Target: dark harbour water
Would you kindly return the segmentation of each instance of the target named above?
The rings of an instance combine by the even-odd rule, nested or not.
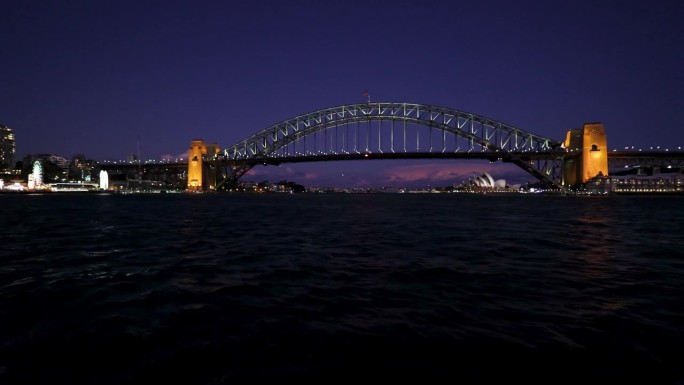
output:
[[[684,197],[575,197],[512,195],[404,194],[201,195],[187,194],[141,195],[66,195],[0,195],[2,243],[0,250],[0,384],[134,384],[344,383],[387,382],[438,383],[477,383],[520,380],[529,383],[611,383],[684,384]]]

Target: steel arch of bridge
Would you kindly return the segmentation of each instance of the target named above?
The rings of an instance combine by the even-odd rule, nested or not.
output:
[[[327,160],[358,159],[355,154],[383,154],[388,158],[416,157],[472,158],[497,159],[513,162],[540,179],[557,186],[561,184],[561,164],[558,150],[561,143],[483,116],[444,107],[423,104],[378,102],[336,106],[293,117],[262,130],[224,149],[221,158],[238,167],[239,171],[233,170],[233,178],[237,179],[255,164],[275,164],[285,162]],[[415,130],[415,141],[407,146],[407,124],[427,127],[430,131],[423,137],[429,139],[429,148],[420,149],[420,134]],[[371,126],[370,121],[380,121],[379,126],[375,131]],[[365,123],[363,134],[366,138],[360,138],[360,128]],[[350,134],[349,125],[356,125],[356,131]],[[382,128],[383,122],[389,122],[390,127]],[[343,135],[337,134],[342,127]]]

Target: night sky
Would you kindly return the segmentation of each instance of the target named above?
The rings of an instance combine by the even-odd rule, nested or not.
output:
[[[486,116],[541,135],[562,140],[567,129],[598,121],[605,124],[609,148],[684,146],[684,105],[681,93],[684,89],[684,2],[676,1],[363,1],[5,1],[0,4],[0,121],[16,131],[18,160],[25,154],[49,153],[69,158],[79,153],[96,160],[123,159],[140,151],[142,159],[185,156],[191,140],[197,138],[226,147],[253,133],[291,117],[336,105],[365,102],[362,92],[367,89],[373,101],[433,104]],[[308,185],[445,185],[461,181],[476,172],[489,171],[495,178],[514,179],[521,174],[513,165],[452,161],[392,161],[315,163],[254,168],[251,179],[276,181],[284,178]],[[524,174],[521,180],[535,179]]]

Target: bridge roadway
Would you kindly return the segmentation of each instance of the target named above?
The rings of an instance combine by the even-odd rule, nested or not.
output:
[[[551,153],[539,153],[535,154],[521,153],[516,153],[496,154],[489,152],[420,152],[402,153],[380,152],[357,152],[359,153],[339,154],[305,154],[294,156],[283,156],[263,158],[256,160],[245,160],[244,162],[250,163],[256,165],[260,164],[267,165],[278,165],[284,163],[299,163],[317,161],[365,160],[387,160],[391,159],[396,160],[403,159],[407,160],[416,159],[486,159],[492,161],[510,161],[514,159],[552,159],[558,156]],[[239,162],[242,160],[234,160]]]
[[[558,157],[559,153],[543,152],[532,153],[528,152],[494,154],[490,152],[454,152],[444,153],[440,152],[414,153],[359,152],[348,154],[305,154],[293,156],[243,160],[233,160],[237,162],[242,162],[251,164],[278,165],[284,163],[296,163],[326,161],[355,160],[406,159],[485,159],[493,161],[499,161],[514,157],[534,159],[552,159]],[[609,165],[611,167],[624,165],[625,160],[636,166],[644,165],[654,160],[658,160],[658,165],[668,164],[684,166],[684,151],[619,151],[615,150],[608,153]],[[181,169],[186,170],[188,166],[187,161],[182,162],[136,163],[114,163],[110,162],[97,164],[103,170],[116,172],[120,170],[130,173],[138,169],[160,171],[175,171]],[[212,164],[216,161],[204,160],[208,164]],[[561,155],[566,154],[574,156],[570,153],[560,153]]]
[[[298,163],[328,161],[373,160],[392,159],[396,160],[427,159],[484,159],[492,161],[509,161],[513,159],[533,160],[540,159],[553,159],[559,156],[550,152],[532,153],[521,152],[517,153],[496,154],[489,152],[470,152],[442,153],[436,152],[406,153],[360,152],[345,154],[307,154],[261,158],[230,160],[230,162],[252,166],[261,165],[278,165],[286,163]],[[187,171],[188,162],[175,162],[145,163],[141,164],[133,163],[108,163],[99,163],[99,168],[115,175],[122,174],[136,174],[141,168],[144,173],[153,172],[157,173]],[[220,164],[222,160],[204,160],[205,165],[213,165]]]
[[[296,163],[330,161],[348,161],[405,159],[406,160],[429,159],[479,159],[493,161],[511,162],[515,159],[525,162],[534,161],[550,161],[561,156],[574,156],[570,153],[546,152],[527,152],[494,154],[490,152],[455,152],[444,153],[438,152],[412,153],[360,152],[347,154],[312,154],[283,157],[273,157],[261,159],[237,160],[230,161],[248,169],[257,165],[277,165],[287,163]],[[139,174],[142,170],[142,178],[146,180],[164,181],[176,185],[180,188],[184,188],[183,184],[187,182],[188,162],[161,162],[159,163],[103,163],[99,164],[100,169],[107,171],[111,180],[133,180],[141,177]],[[684,151],[629,151],[612,151],[608,153],[609,169],[617,169],[659,166],[665,168],[669,167],[684,169]],[[206,160],[204,164],[210,167],[222,167],[221,161],[212,161]]]
[[[637,167],[637,166],[646,167],[658,166],[665,167],[670,166],[674,168],[684,168],[684,150],[670,151],[645,151],[631,150],[619,151],[615,150],[608,153],[609,168],[614,168]]]
[[[553,159],[558,157],[560,153],[544,152],[531,153],[527,152],[494,154],[490,152],[469,152],[443,153],[439,152],[419,153],[370,153],[361,152],[348,154],[307,154],[285,157],[277,157],[243,160],[232,160],[236,162],[257,165],[277,165],[285,163],[297,163],[327,161],[360,160],[403,159],[407,160],[416,159],[484,159],[492,161],[508,161],[513,158],[528,159]],[[661,166],[684,167],[684,151],[612,151],[607,154],[610,168],[629,166],[649,166],[656,165]],[[175,172],[188,169],[188,162],[178,162],[144,163],[140,165],[136,163],[99,163],[100,169],[117,174],[134,174],[141,167],[144,171],[165,172]],[[205,160],[205,164],[215,164],[215,161]]]
[[[267,165],[278,165],[284,163],[298,163],[318,161],[357,160],[404,159],[484,159],[492,161],[501,161],[508,162],[518,159],[525,161],[549,160],[579,155],[567,152],[547,151],[549,152],[503,152],[499,153],[485,152],[414,152],[408,153],[398,152],[394,153],[380,152],[364,152],[345,154],[304,154],[293,156],[285,156],[233,161],[256,165],[260,164]],[[684,151],[674,151],[662,152],[650,151],[646,152],[628,151],[613,151],[608,153],[609,167],[618,167],[632,164],[636,166],[669,165],[676,167],[684,167]]]

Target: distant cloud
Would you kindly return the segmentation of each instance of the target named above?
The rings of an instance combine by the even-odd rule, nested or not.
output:
[[[176,161],[184,159],[187,159],[188,153],[186,153],[188,152],[177,155],[169,154],[162,154],[159,158],[163,161]]]
[[[393,168],[387,171],[387,179],[392,182],[411,182],[428,180],[434,182],[452,181],[465,173],[464,167],[459,167],[454,165],[434,164],[423,164],[421,165],[411,165]]]
[[[291,166],[256,166],[247,172],[245,176],[249,178],[257,178],[263,180],[279,180],[286,179],[292,181],[314,181],[320,179],[321,175],[318,173],[303,169],[297,169]]]
[[[445,186],[463,183],[473,176],[486,172],[490,173],[495,179],[504,179],[513,183],[520,183],[520,180],[530,180],[534,178],[513,164],[499,162],[495,163],[471,161],[459,162],[424,162],[416,164],[409,161],[394,162],[388,161],[331,162],[300,164],[293,164],[277,166],[256,166],[249,171],[243,179],[254,181],[276,181],[285,179],[309,186],[330,187],[408,187]]]

